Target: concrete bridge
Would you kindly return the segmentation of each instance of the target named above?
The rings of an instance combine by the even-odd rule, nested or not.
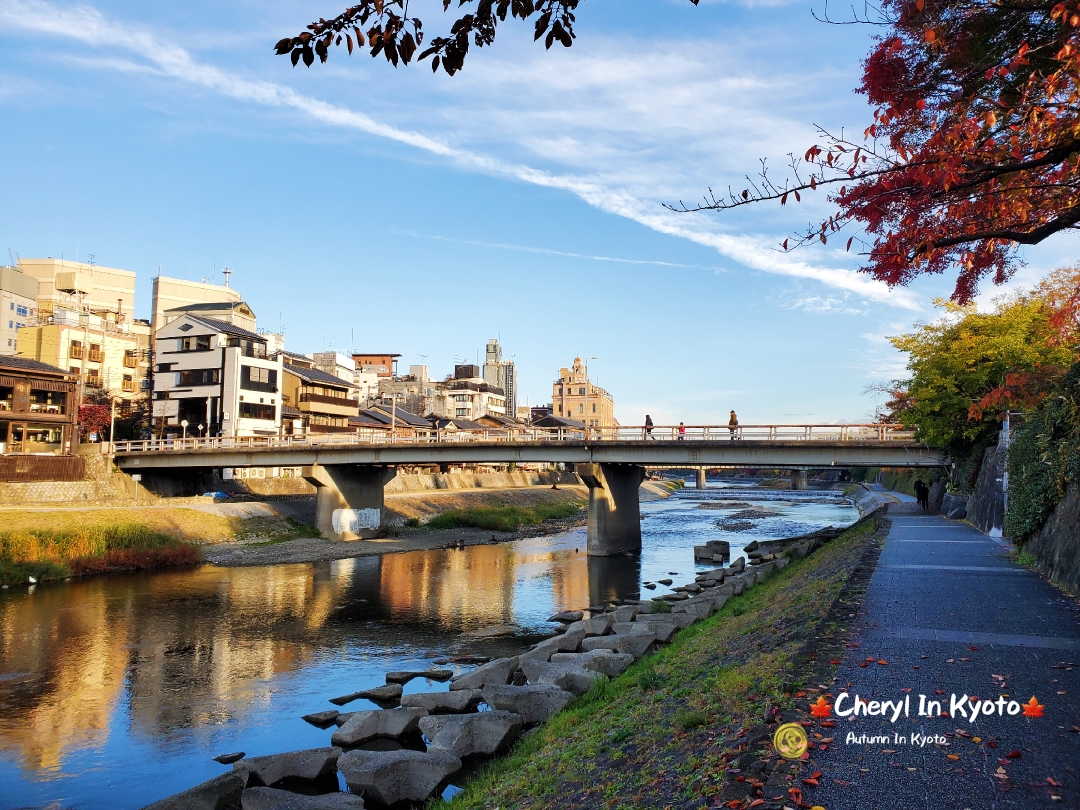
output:
[[[382,526],[384,485],[395,476],[398,465],[562,463],[571,465],[589,488],[588,553],[597,557],[641,549],[638,490],[647,466],[792,469],[792,486],[805,485],[805,469],[829,467],[942,467],[940,453],[914,441],[914,434],[892,425],[751,425],[734,427],[725,426],[645,426],[579,429],[523,429],[473,431],[412,431],[391,436],[376,430],[367,435],[345,435],[184,439],[119,442],[114,445],[115,463],[126,472],[164,479],[200,470],[229,467],[300,467],[317,492],[316,525],[326,536],[344,541],[373,537]]]

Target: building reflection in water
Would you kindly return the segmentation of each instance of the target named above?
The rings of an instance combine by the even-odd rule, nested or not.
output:
[[[33,779],[61,771],[66,757],[81,750],[102,748],[111,734],[130,734],[161,748],[181,737],[201,741],[206,730],[243,720],[271,700],[282,679],[316,665],[357,667],[356,661],[372,659],[378,668],[400,661],[477,645],[461,634],[495,626],[533,635],[545,631],[548,613],[637,595],[641,563],[636,557],[586,558],[583,537],[523,540],[516,543],[398,554],[309,564],[223,569],[213,567],[114,577],[38,587],[35,593],[5,593],[0,599],[0,746]]]

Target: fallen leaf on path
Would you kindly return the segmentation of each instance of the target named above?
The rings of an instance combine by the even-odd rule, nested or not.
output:
[[[961,758],[957,755],[953,754],[948,754],[947,757],[950,760],[956,761],[960,759]]]
[[[889,663],[884,659],[880,659],[876,662],[880,665],[886,665]]]
[[[805,784],[817,787],[819,784],[818,780],[814,778],[803,778],[802,781]]]
[[[1019,750],[1014,750],[1005,755],[1009,759],[1016,759],[1021,758],[1022,754]]]
[[[1048,776],[1046,780],[1049,784],[1055,787],[1063,787],[1063,784],[1057,781],[1053,778]]]

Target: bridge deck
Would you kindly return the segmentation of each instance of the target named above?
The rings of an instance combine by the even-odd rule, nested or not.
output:
[[[836,466],[941,467],[940,453],[914,441],[912,433],[890,425],[799,425],[739,426],[733,431],[727,425],[715,426],[686,426],[684,435],[677,426],[633,427],[590,429],[587,439],[582,429],[457,431],[418,431],[405,435],[345,435],[185,439],[121,442],[114,445],[117,464],[126,469],[202,467],[293,466],[351,464],[413,465],[463,463],[612,463],[651,466],[821,467]]]

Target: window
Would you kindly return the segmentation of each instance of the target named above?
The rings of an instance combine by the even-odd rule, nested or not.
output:
[[[240,418],[245,418],[274,421],[275,417],[275,406],[255,403],[244,402],[239,404],[239,414]]]
[[[592,403],[591,409],[592,411],[592,413],[596,413],[597,409],[597,407],[596,403]]]
[[[464,403],[469,401],[468,395],[459,394],[454,396],[455,402],[460,402]]]
[[[206,385],[219,383],[220,379],[220,369],[195,369],[193,370],[183,370],[179,372],[179,385],[183,386],[194,385]]]
[[[17,315],[24,316],[28,316],[29,312],[27,306],[19,305],[16,309]]]
[[[456,416],[460,417],[464,417],[468,415],[468,408],[456,408]]]
[[[562,405],[559,405],[558,407],[558,411],[559,415],[562,415],[563,413],[563,409]]]
[[[585,395],[586,393],[586,389],[583,387],[582,386],[579,390],[579,394],[581,395]]]
[[[241,389],[277,393],[277,370],[258,367],[241,366]]]
[[[563,393],[563,386],[558,386],[558,388],[557,390],[559,395],[562,395]]]
[[[173,365],[176,365],[173,363],[159,363],[156,367],[156,372],[162,373],[171,371]]]
[[[63,414],[66,401],[66,394],[61,392],[55,392],[35,389],[31,388],[29,398],[30,412],[39,413]]]
[[[186,332],[192,329],[194,327],[190,324],[184,324],[179,327],[179,331]]]
[[[205,336],[183,337],[180,342],[180,351],[206,351],[210,349],[210,336],[206,335]]]
[[[246,357],[250,357],[264,360],[267,356],[265,343],[251,340],[233,337],[228,339],[227,346],[241,349],[241,354]]]
[[[579,404],[579,413],[584,413],[584,406],[583,404]]]

